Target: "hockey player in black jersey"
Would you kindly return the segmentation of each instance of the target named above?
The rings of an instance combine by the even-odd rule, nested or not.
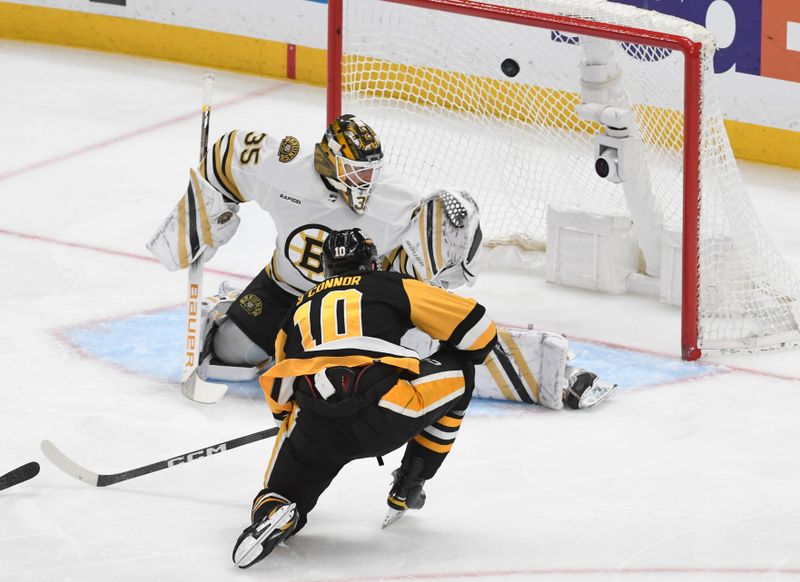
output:
[[[306,522],[307,515],[342,467],[354,459],[383,455],[406,445],[401,465],[393,474],[394,480],[389,496],[388,524],[408,509],[422,508],[424,501],[423,483],[434,476],[453,445],[474,388],[474,365],[483,361],[497,341],[497,329],[479,303],[401,274],[376,270],[377,253],[374,244],[357,229],[332,232],[323,245],[323,261],[327,279],[300,295],[276,338],[276,364],[259,379],[265,396],[281,427],[266,474],[264,488],[253,501],[251,522],[236,542],[232,557],[237,566],[247,568],[267,556],[278,543],[297,532]],[[402,335],[414,326],[442,343],[432,356],[421,360],[416,352],[400,345]]]

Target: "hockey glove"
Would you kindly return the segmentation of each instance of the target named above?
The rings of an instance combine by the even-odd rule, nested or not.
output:
[[[198,259],[206,263],[215,253],[218,248],[229,241],[237,230],[240,220],[237,214],[238,204],[226,202],[218,192],[193,169],[190,172],[190,182],[185,194],[146,245],[148,249],[168,270],[172,271],[187,267]]]

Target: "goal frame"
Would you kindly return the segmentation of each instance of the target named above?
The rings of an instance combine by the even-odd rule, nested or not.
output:
[[[683,36],[559,15],[464,0],[382,0],[397,4],[470,16],[575,34],[585,34],[609,40],[630,42],[682,52],[684,59],[683,197],[682,260],[681,353],[684,360],[697,360],[702,354],[698,344],[699,332],[699,255],[701,108],[702,72],[702,44]],[[327,118],[329,123],[342,113],[342,37],[344,2],[357,0],[328,0],[327,97]]]

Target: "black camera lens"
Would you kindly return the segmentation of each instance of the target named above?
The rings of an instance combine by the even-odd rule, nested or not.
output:
[[[610,168],[607,160],[600,156],[595,162],[595,170],[598,175],[602,178],[606,178],[610,172]]]

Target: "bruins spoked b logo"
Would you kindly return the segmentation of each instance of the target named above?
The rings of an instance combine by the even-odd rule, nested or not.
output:
[[[279,146],[278,153],[279,162],[287,163],[296,157],[299,151],[300,143],[294,136],[285,136],[282,140]]]
[[[238,299],[239,304],[245,312],[254,317],[260,316],[263,310],[263,304],[261,298],[254,294],[246,294]]]
[[[310,282],[317,283],[324,280],[322,257],[322,247],[324,241],[330,233],[330,229],[324,225],[316,224],[308,224],[300,227],[292,232],[287,238],[284,250],[285,255],[301,276]]]

